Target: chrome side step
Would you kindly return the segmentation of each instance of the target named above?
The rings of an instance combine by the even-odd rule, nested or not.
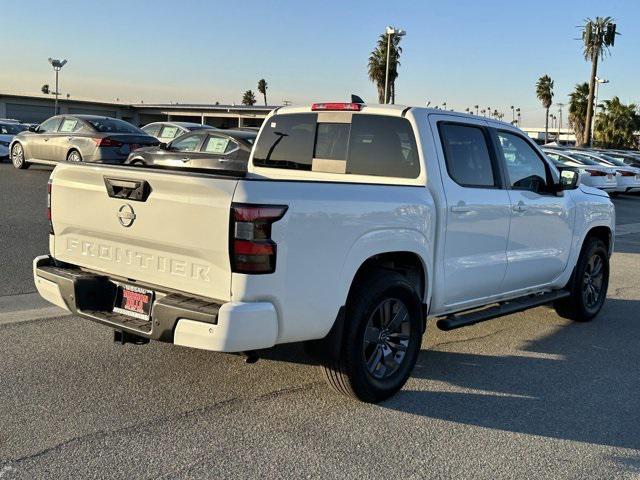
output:
[[[530,295],[512,300],[480,310],[476,310],[465,313],[454,314],[438,320],[436,324],[439,329],[446,331],[472,325],[496,318],[522,311],[535,307],[544,305],[569,296],[570,292],[563,290],[557,290],[542,294]]]

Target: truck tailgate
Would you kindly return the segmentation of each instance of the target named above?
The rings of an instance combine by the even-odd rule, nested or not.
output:
[[[59,164],[52,174],[51,207],[54,235],[51,242],[51,254],[58,260],[113,276],[224,301],[230,300],[231,278],[229,255],[229,221],[231,201],[239,178],[207,175],[196,175],[136,168]]]

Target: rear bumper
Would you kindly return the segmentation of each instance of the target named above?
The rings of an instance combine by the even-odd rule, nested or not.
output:
[[[174,293],[164,293],[157,290],[150,321],[142,320],[113,312],[116,284],[108,277],[83,271],[73,266],[56,266],[51,256],[41,256],[34,259],[33,265],[34,283],[41,296],[48,301],[79,316],[113,328],[147,338],[189,347],[222,352],[238,352],[272,347],[276,343],[278,331],[277,315],[274,306],[267,302],[255,302],[247,303],[235,302],[219,303],[211,300]]]

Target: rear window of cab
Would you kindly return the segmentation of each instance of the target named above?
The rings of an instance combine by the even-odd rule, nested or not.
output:
[[[253,159],[253,164],[258,167],[277,168],[333,173],[365,175],[405,178],[418,178],[420,171],[419,158],[412,126],[406,118],[364,114],[340,114],[328,115],[313,113],[275,115],[269,118],[256,143]]]

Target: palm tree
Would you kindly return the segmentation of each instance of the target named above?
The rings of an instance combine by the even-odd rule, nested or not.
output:
[[[242,100],[242,104],[244,105],[251,106],[255,104],[256,102],[255,94],[250,90],[248,90],[244,92]]]
[[[552,105],[554,81],[547,75],[541,76],[536,84],[536,93],[537,97],[541,102],[544,109],[545,107],[545,143],[549,142],[548,141],[549,115],[549,109]]]
[[[640,117],[636,104],[623,105],[618,97],[616,96],[609,100],[605,100],[602,105],[597,106],[602,110],[596,116],[594,131],[595,141],[600,146],[608,148],[637,148],[637,140],[634,135],[634,132],[640,129]]]
[[[265,79],[260,79],[257,86],[258,92],[262,94],[264,98],[264,102],[265,106],[267,106],[267,102],[266,91],[268,87],[268,85]]]
[[[594,106],[593,107],[598,60],[603,58],[614,45],[616,34],[616,25],[612,17],[596,17],[595,20],[589,18],[585,19],[585,24],[582,31],[583,51],[584,59],[592,63],[591,74],[589,84],[588,106],[586,114],[586,131],[585,135],[586,141],[590,143],[591,137],[591,125]]]
[[[585,130],[588,104],[589,86],[587,82],[576,84],[573,92],[569,96],[570,100],[569,105],[569,125],[573,130],[576,137],[577,146],[583,146],[589,141],[585,136]]]
[[[377,42],[375,49],[371,52],[368,63],[368,74],[369,78],[376,86],[378,93],[378,99],[379,103],[388,103],[391,99],[391,103],[395,103],[395,81],[398,75],[398,68],[400,65],[399,58],[403,50],[399,45],[401,37],[397,35],[392,35],[390,44],[389,61],[389,88],[387,94],[387,99],[384,98],[384,91],[386,71],[387,46],[388,40],[386,34],[381,34]]]

